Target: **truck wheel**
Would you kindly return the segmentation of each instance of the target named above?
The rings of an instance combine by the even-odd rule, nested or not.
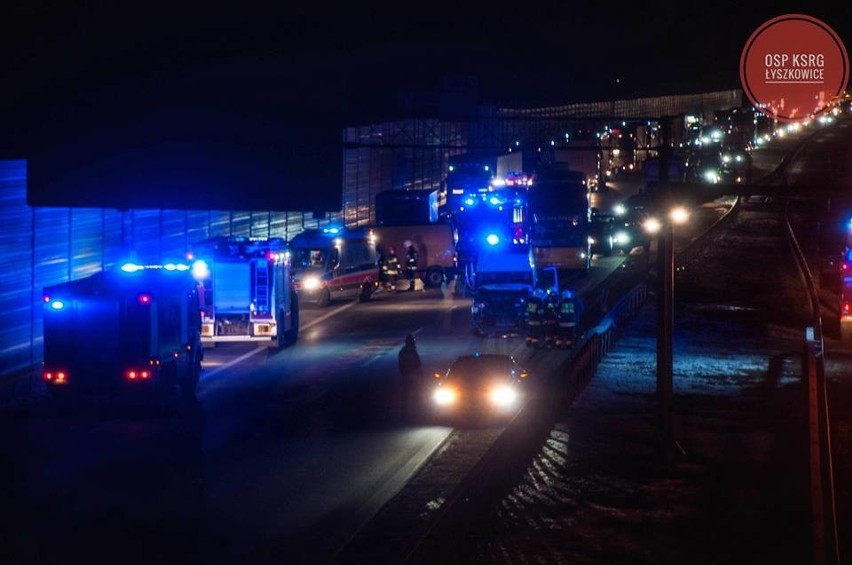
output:
[[[330,292],[328,288],[325,288],[321,293],[316,304],[320,307],[327,307],[331,301]]]
[[[177,384],[177,375],[178,369],[176,363],[171,363],[161,369],[160,377],[156,385],[156,392],[155,394],[159,409],[161,413],[165,413],[175,398],[175,387]]]
[[[283,333],[283,339],[279,334],[279,350],[293,345],[298,341],[299,322],[299,309],[297,303],[292,303],[291,316],[291,328],[287,331]],[[283,319],[283,315],[278,316]]]
[[[372,283],[369,281],[361,284],[361,291],[359,295],[359,302],[365,302],[370,300],[372,295]]]
[[[191,364],[191,368],[186,376],[186,378],[181,381],[180,385],[181,393],[184,398],[194,398],[198,383],[200,379],[201,367],[201,354],[197,353]]]
[[[427,287],[432,288],[440,287],[443,282],[444,278],[443,270],[439,267],[429,267],[426,272],[423,278],[424,285]]]

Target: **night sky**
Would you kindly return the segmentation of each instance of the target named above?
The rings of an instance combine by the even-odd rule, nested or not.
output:
[[[30,158],[30,189],[43,195],[73,195],[71,205],[99,204],[106,194],[124,194],[128,207],[149,207],[142,197],[160,199],[164,207],[209,208],[198,187],[213,186],[223,193],[234,183],[246,184],[244,209],[337,210],[340,205],[342,128],[406,115],[398,102],[402,93],[433,91],[444,76],[473,76],[478,80],[480,104],[539,106],[570,102],[739,88],[739,55],[750,33],[769,18],[786,13],[804,13],[825,20],[849,45],[851,18],[817,3],[781,5],[768,10],[731,2],[640,2],[618,10],[615,3],[555,1],[503,3],[460,9],[461,3],[422,2],[387,5],[350,2],[339,8],[332,3],[176,2],[75,2],[66,0],[6,1],[0,24],[0,62],[4,77],[0,97],[0,156]],[[270,182],[279,183],[283,173],[286,187],[269,200]],[[169,206],[177,192],[186,197],[181,206]],[[249,186],[263,187],[255,195]]]

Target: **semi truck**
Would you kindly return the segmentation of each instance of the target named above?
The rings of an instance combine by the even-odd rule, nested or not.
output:
[[[339,299],[356,299],[367,302],[379,285],[380,266],[375,237],[365,228],[342,228],[330,226],[322,229],[309,229],[298,234],[288,242],[288,248],[292,256],[295,287],[300,300],[324,307]]]
[[[291,263],[286,243],[282,238],[260,239],[238,237],[218,236],[201,241],[193,245],[188,257],[193,261],[191,271],[201,285],[200,291],[202,315],[201,338],[205,347],[212,347],[225,342],[257,342],[280,350],[297,342],[299,326],[299,301],[291,276]]]
[[[199,285],[191,275],[187,264],[143,265],[128,263],[118,269],[99,272],[84,278],[46,287],[43,291],[43,380],[50,394],[63,398],[87,396],[104,397],[108,399],[166,403],[174,399],[178,388],[187,397],[193,397],[200,377],[202,359],[201,328]]]
[[[536,270],[554,266],[557,270],[587,272],[591,265],[591,233],[590,229],[591,213],[588,187],[576,171],[554,165],[536,172],[533,183],[528,189],[526,221],[528,225],[527,234]]]

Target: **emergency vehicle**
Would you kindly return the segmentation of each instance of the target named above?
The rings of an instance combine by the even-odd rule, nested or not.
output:
[[[45,287],[43,291],[44,346],[43,379],[50,393],[56,396],[98,396],[116,400],[120,398],[168,402],[179,387],[184,395],[193,397],[199,379],[203,354],[200,338],[200,309],[198,285],[189,272],[189,265],[149,265],[125,264],[119,269],[100,272],[85,278]]]
[[[504,249],[495,249],[479,253],[470,277],[470,285],[473,290],[473,298],[471,308],[473,328],[476,334],[482,336],[519,334],[524,333],[528,300],[535,287],[535,272],[531,265],[528,253],[511,252]]]
[[[200,293],[202,314],[201,339],[206,348],[225,342],[256,342],[280,349],[297,342],[299,323],[298,299],[291,276],[291,265],[286,243],[282,238],[262,239],[218,236],[196,243],[188,256],[192,261],[192,274],[201,285]]]
[[[290,239],[289,249],[292,254],[295,287],[301,301],[310,301],[323,308],[338,298],[356,298],[362,301],[368,301],[379,285],[379,260],[374,237],[364,228],[349,229],[333,227],[320,229],[308,229]]]
[[[839,318],[840,328],[840,336],[842,340],[847,341],[852,340],[852,248],[848,248],[845,252],[841,269],[840,306]]]

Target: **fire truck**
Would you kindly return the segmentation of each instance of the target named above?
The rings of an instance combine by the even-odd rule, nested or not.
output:
[[[189,266],[175,264],[146,266],[126,263],[119,269],[100,272],[84,278],[46,287],[43,291],[44,346],[43,379],[50,393],[58,398],[87,396],[106,397],[111,400],[145,400],[164,402],[172,400],[179,387],[184,395],[193,397],[199,379],[203,354],[200,338],[200,309],[198,285],[189,272]]]
[[[189,255],[192,274],[201,285],[200,294],[202,316],[201,339],[204,347],[213,347],[222,342],[256,342],[282,349],[297,342],[299,323],[299,301],[292,281],[290,259],[285,240],[280,238],[264,239],[218,236],[196,243]]]

